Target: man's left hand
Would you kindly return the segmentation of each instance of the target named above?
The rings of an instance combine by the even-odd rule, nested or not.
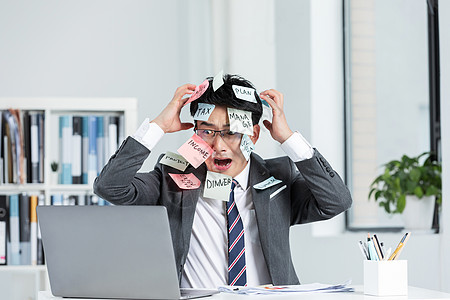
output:
[[[282,143],[288,139],[293,133],[289,127],[283,110],[284,97],[282,93],[274,89],[264,91],[259,95],[262,99],[266,100],[272,109],[273,118],[271,123],[267,120],[263,121],[264,126],[268,129],[273,139],[274,139],[280,143]]]

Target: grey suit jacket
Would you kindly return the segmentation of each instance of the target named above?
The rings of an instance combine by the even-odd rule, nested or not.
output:
[[[289,240],[289,230],[292,225],[328,219],[348,209],[352,202],[349,191],[341,179],[316,149],[312,158],[294,164],[287,156],[266,160],[252,153],[248,186],[251,190],[263,253],[273,285],[299,284],[291,258]],[[204,163],[196,169],[190,166],[183,172],[168,166],[157,163],[152,171],[145,173],[137,173],[150,152],[147,148],[129,136],[112,157],[94,182],[94,192],[99,196],[115,204],[122,205],[162,205],[167,208],[179,278],[181,278],[182,271],[189,249],[192,226],[197,202],[203,187],[193,190],[181,190],[167,173],[193,173],[203,183],[206,177],[206,167]],[[258,190],[252,187],[272,176],[283,182],[263,190]]]

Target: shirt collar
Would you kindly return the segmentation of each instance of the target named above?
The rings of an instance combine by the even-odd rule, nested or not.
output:
[[[234,179],[238,182],[240,187],[245,191],[247,189],[249,177],[249,173],[251,161],[251,157],[246,165],[246,166]]]

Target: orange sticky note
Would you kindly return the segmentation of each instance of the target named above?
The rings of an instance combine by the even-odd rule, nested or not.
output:
[[[177,185],[182,189],[195,189],[199,188],[201,183],[199,179],[193,174],[192,173],[186,174],[178,174],[168,173]]]
[[[210,81],[206,80],[204,82],[196,87],[193,93],[190,97],[189,100],[183,105],[186,105],[194,101],[200,97],[201,96],[202,96],[209,86],[209,82]]]
[[[213,151],[211,147],[197,135],[195,133],[192,137],[177,150],[195,169],[200,165],[211,155]]]

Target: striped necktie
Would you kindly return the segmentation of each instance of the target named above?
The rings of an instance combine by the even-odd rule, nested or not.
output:
[[[243,223],[234,199],[234,187],[238,184],[236,180],[233,179],[231,189],[229,201],[226,203],[227,213],[228,243],[228,284],[231,286],[246,286],[247,282],[246,274],[245,251]]]

